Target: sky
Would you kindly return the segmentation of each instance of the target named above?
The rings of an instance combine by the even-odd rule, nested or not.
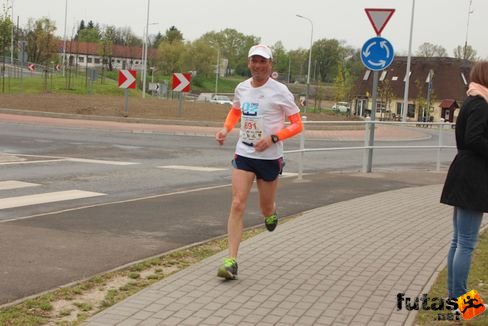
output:
[[[0,0],[0,5],[13,5],[14,23],[18,18],[20,27],[26,27],[28,19],[46,17],[56,22],[57,29],[56,34],[63,38],[66,18],[66,34],[68,39],[74,34],[81,20],[92,21],[101,25],[114,25],[118,27],[131,27],[133,33],[142,38],[147,22],[149,23],[149,35],[163,34],[173,25],[181,31],[185,40],[192,41],[211,31],[218,32],[227,28],[234,29],[245,35],[251,35],[261,38],[261,42],[272,46],[278,41],[282,42],[286,50],[309,49],[311,35],[314,41],[322,39],[337,39],[354,48],[361,48],[368,39],[377,36],[365,12],[365,8],[396,9],[381,35],[392,44],[396,55],[408,55],[412,15],[412,8],[414,3],[412,42],[412,56],[420,45],[427,42],[444,47],[449,56],[453,56],[453,49],[458,46],[464,46],[465,42],[476,50],[479,57],[488,60],[487,24],[488,14],[488,0],[341,0],[337,1],[327,0],[272,0],[268,1],[256,0],[239,1],[227,0],[175,0],[171,1],[153,0]],[[150,7],[148,20],[147,15],[148,2]],[[297,13],[310,20],[297,17]]]

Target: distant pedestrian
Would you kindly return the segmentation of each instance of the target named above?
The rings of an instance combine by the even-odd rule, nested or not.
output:
[[[455,134],[456,138],[457,154],[450,166],[441,196],[441,202],[450,205],[454,206],[453,221],[453,236],[448,256],[448,297],[457,298],[467,292],[467,281],[471,263],[472,253],[476,245],[483,215],[483,212],[488,212],[488,61],[483,61],[475,64],[470,73],[470,81],[466,99],[457,118]]]
[[[222,145],[227,135],[239,120],[241,121],[240,135],[236,146],[235,155],[232,163],[234,168],[232,172],[232,201],[228,221],[229,257],[224,260],[224,264],[218,269],[218,276],[227,279],[236,279],[238,267],[236,260],[243,231],[243,216],[249,194],[255,179],[259,193],[260,206],[266,228],[270,231],[274,230],[278,223],[275,200],[279,174],[281,174],[283,165],[283,141],[301,132],[303,128],[301,117],[293,96],[286,86],[270,77],[272,70],[272,51],[265,45],[259,44],[250,48],[248,55],[248,67],[251,73],[252,77],[242,82],[236,87],[232,106],[224,124],[224,128],[216,134],[216,141]],[[291,122],[291,126],[285,127],[285,116]]]

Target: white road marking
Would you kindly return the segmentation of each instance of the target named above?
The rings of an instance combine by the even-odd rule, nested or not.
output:
[[[211,172],[227,170],[229,169],[224,168],[207,167],[195,166],[174,165],[168,165],[166,166],[158,166],[158,168],[170,169],[185,170],[191,171],[206,172]]]
[[[41,155],[19,154],[14,154],[18,157],[26,157],[43,158],[38,160],[34,159],[26,161],[14,161],[0,162],[0,165],[28,164],[41,163],[46,163],[63,161],[67,161],[85,163],[99,164],[127,166],[128,165],[140,164],[141,163],[131,162],[116,161],[104,160],[88,159],[80,158],[64,157],[52,156]],[[10,155],[12,154],[4,153]]]
[[[62,213],[72,211],[82,210],[87,208],[107,206],[112,205],[124,203],[134,202],[149,199],[160,198],[177,195],[180,195],[197,192],[218,189],[232,186],[229,184],[225,184],[223,185],[213,186],[191,189],[162,194],[154,195],[143,197],[124,200],[103,203],[83,206],[61,210],[52,212],[44,213],[21,217],[4,220],[0,220],[0,223],[5,223],[13,221],[28,219],[43,216]]]
[[[24,161],[20,161],[4,162],[0,163],[0,165],[12,165],[25,164],[44,163],[50,163],[54,162],[65,161],[65,159],[51,159],[47,160],[36,160]]]
[[[298,176],[298,173],[287,172],[283,172],[282,175],[282,177],[294,177]]]
[[[39,186],[39,184],[25,182],[12,180],[9,180],[5,181],[0,181],[0,190],[8,190],[22,188],[28,187]]]
[[[106,194],[93,192],[77,190],[70,190],[66,191],[62,191],[46,193],[13,197],[6,198],[0,199],[0,209],[4,209],[48,203],[92,197],[105,195]]]
[[[89,159],[75,158],[66,158],[65,160],[74,162],[89,163],[99,164],[116,165],[130,165],[139,164],[141,163],[131,162],[114,161],[102,160]]]

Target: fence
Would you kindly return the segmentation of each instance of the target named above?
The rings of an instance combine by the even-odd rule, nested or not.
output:
[[[304,129],[300,135],[299,142],[299,149],[284,151],[285,154],[299,153],[298,168],[298,178],[300,181],[303,177],[303,165],[305,153],[310,152],[335,151],[352,150],[363,150],[362,173],[370,173],[372,168],[372,156],[375,149],[437,149],[436,171],[440,171],[440,157],[442,149],[457,148],[454,146],[443,145],[443,135],[445,130],[455,127],[454,123],[438,122],[406,122],[384,121],[373,121],[368,118],[363,121],[307,121],[307,117],[302,117]],[[337,147],[317,148],[305,148],[305,133],[306,125],[316,125],[322,124],[349,125],[353,124],[364,125],[364,146]],[[413,125],[418,126],[429,127],[438,129],[438,145],[405,145],[383,146],[375,145],[374,131],[377,124],[407,126]]]

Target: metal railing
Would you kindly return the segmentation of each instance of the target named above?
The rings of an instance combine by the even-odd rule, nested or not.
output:
[[[372,156],[375,149],[437,149],[436,167],[436,171],[440,171],[441,153],[442,149],[453,149],[457,146],[443,145],[443,137],[444,131],[453,128],[456,124],[443,122],[407,122],[385,121],[373,121],[367,118],[363,121],[307,121],[307,117],[303,115],[302,119],[304,128],[299,137],[299,149],[283,151],[287,154],[299,153],[298,168],[298,178],[300,181],[303,177],[304,154],[308,152],[336,151],[351,150],[363,150],[362,173],[370,173],[372,166]],[[306,148],[305,143],[306,139],[305,132],[307,125],[325,125],[323,124],[342,125],[364,125],[364,146],[359,146],[337,147],[315,148]],[[375,127],[380,124],[385,125],[410,126],[412,125],[417,126],[429,127],[438,129],[438,141],[437,145],[395,145],[391,146],[375,145],[374,132]]]

